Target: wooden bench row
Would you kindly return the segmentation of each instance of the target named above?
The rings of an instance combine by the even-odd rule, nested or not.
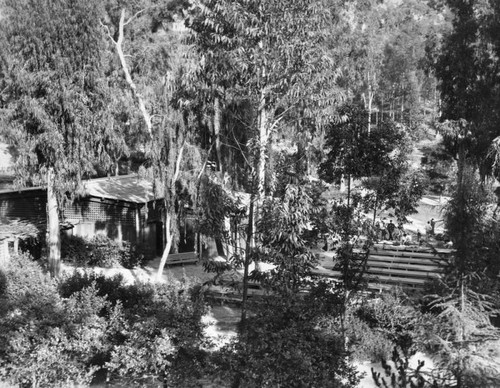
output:
[[[424,247],[408,246],[400,246],[384,245],[380,244],[373,247],[370,251],[367,261],[367,268],[365,276],[369,284],[369,288],[373,290],[387,289],[396,286],[401,286],[404,288],[421,288],[425,282],[439,276],[442,271],[442,266],[447,263],[452,253],[449,249],[432,250]],[[340,272],[334,269],[333,261],[331,265],[327,264],[312,271],[317,275],[334,279],[340,279],[341,275]]]
[[[404,288],[420,288],[428,281],[439,276],[442,272],[443,265],[447,263],[451,255],[452,251],[448,249],[443,249],[433,250],[426,247],[406,246],[375,245],[371,250],[368,258],[367,267],[367,276],[371,279],[375,279],[377,283],[371,283],[376,287],[382,285],[391,287],[394,286],[400,286]],[[382,289],[388,287],[379,287]]]
[[[197,263],[198,261],[198,254],[195,252],[184,252],[186,253],[181,253],[169,254],[167,258],[166,265],[182,264]]]

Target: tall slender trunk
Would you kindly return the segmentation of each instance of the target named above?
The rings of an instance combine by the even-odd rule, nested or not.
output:
[[[401,98],[401,122],[403,125],[404,121],[404,93]]]
[[[367,108],[368,115],[367,130],[368,134],[372,133],[371,132],[371,122],[372,106],[374,94],[373,93],[371,85],[369,85],[368,88]]]
[[[118,37],[116,41],[111,37],[111,34],[108,35],[115,45],[116,51],[118,55],[126,81],[133,95],[137,102],[140,111],[142,115],[149,135],[152,136],[152,123],[151,116],[148,111],[143,97],[132,78],[129,70],[123,50],[124,30],[124,26],[128,24],[132,19],[125,21],[125,9],[122,8],[119,22]]]
[[[377,207],[378,207],[379,196],[376,192],[374,208],[373,221],[372,225],[374,226],[376,222]]]
[[[220,137],[221,125],[221,105],[219,97],[215,97],[214,102],[214,108],[213,129],[214,133],[215,145],[217,157],[218,168],[221,173],[221,178],[225,177],[224,176],[224,167],[222,162],[221,145]]]
[[[252,193],[249,206],[249,212],[247,230],[246,240],[245,255],[244,266],[242,298],[241,313],[241,319],[242,327],[244,328],[247,316],[248,285],[249,267],[251,259],[251,254],[254,244],[253,245],[254,222],[254,209],[255,195]]]
[[[176,215],[174,210],[169,210],[174,208],[173,204],[175,196],[175,184],[179,177],[181,164],[185,143],[185,138],[179,150],[177,155],[174,169],[174,173],[171,179],[170,188],[169,186],[170,196],[169,200],[171,203],[166,203],[165,209],[166,213],[165,218],[165,228],[166,245],[161,258],[160,263],[157,274],[158,279],[160,279],[163,273],[164,267],[168,258],[169,253],[172,246],[173,238],[173,232],[172,223],[176,221]]]
[[[462,343],[465,339],[466,341],[465,334],[465,320],[466,300],[465,281],[463,275],[460,281],[460,311],[461,315],[460,326],[458,337],[458,341]]]
[[[263,199],[265,192],[265,181],[266,159],[266,150],[268,143],[267,117],[267,113],[265,103],[266,96],[264,90],[262,90],[261,95],[261,99],[258,114],[259,136],[259,143],[258,166],[258,201],[260,207],[260,203]],[[259,214],[259,211],[256,211],[257,215]]]
[[[54,182],[55,180],[53,168],[49,168],[47,174],[47,216],[48,220],[47,224],[47,243],[49,250],[48,262],[49,266],[49,270],[52,277],[58,277],[60,272],[61,260],[61,247],[58,203],[54,187]]]
[[[171,212],[167,208],[165,218],[165,231],[166,245],[164,249],[158,270],[157,274],[157,278],[161,280],[168,256],[172,247],[173,239],[173,231],[172,225],[173,217]]]

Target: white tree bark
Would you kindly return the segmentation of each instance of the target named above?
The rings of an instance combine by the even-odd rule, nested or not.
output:
[[[124,31],[124,27],[134,19],[137,14],[125,22],[125,9],[122,9],[119,22],[118,33],[118,37],[116,41],[112,38],[108,28],[108,34],[115,46],[124,74],[126,80],[138,105],[144,120],[148,133],[152,138],[152,123],[151,116],[148,111],[142,94],[139,92],[137,86],[133,80],[130,73],[123,50]]]
[[[214,119],[213,126],[215,142],[215,147],[216,149],[218,166],[221,173],[222,181],[224,178],[224,167],[222,162],[221,147],[220,137],[221,123],[221,112],[220,99],[217,97],[215,97],[214,102]]]
[[[165,229],[166,245],[161,258],[159,267],[158,269],[157,278],[161,280],[168,256],[172,246],[173,238],[173,232],[172,223],[175,222],[172,212],[167,207],[166,212],[165,225]],[[175,183],[179,177],[181,164],[185,143],[183,143],[180,148],[176,160],[174,174],[171,181],[171,188],[170,186],[171,193],[175,193]]]
[[[265,92],[264,89],[261,93],[261,100],[258,113],[259,137],[259,152],[258,159],[259,157],[258,166],[258,203],[260,208],[260,202],[263,200],[265,192],[265,180],[266,158],[266,150],[268,143],[267,113],[265,103]]]
[[[61,260],[61,246],[60,233],[59,218],[58,203],[54,187],[54,180],[55,180],[53,168],[49,168],[47,174],[47,214],[48,218],[47,233],[47,243],[49,250],[48,260],[50,273],[52,277],[58,277],[60,272]]]

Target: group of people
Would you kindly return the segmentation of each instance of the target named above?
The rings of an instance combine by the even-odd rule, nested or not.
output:
[[[385,219],[376,222],[375,227],[375,231],[377,239],[383,240],[398,241],[402,244],[407,245],[411,244],[412,240],[411,235],[404,230],[403,223],[401,222],[396,226],[392,220],[387,223],[386,224]]]
[[[376,238],[380,240],[399,241],[403,245],[410,245],[412,242],[412,238],[411,234],[404,230],[403,223],[401,222],[396,226],[391,219],[387,224],[384,218],[381,220],[376,222],[375,227]],[[425,227],[425,237],[418,229],[416,235],[416,243],[419,244],[423,241],[429,241],[435,234],[436,223],[440,221],[433,218],[428,221]]]

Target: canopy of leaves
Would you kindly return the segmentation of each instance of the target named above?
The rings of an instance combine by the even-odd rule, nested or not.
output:
[[[108,92],[103,71],[104,40],[99,21],[102,14],[101,2],[95,1],[5,1],[5,17],[1,22],[2,33],[8,45],[9,70],[5,77],[12,126],[8,135],[9,141],[17,147],[19,153],[16,172],[17,182],[23,185],[38,185],[47,168],[54,167],[59,188],[74,191],[74,182],[93,171],[93,164],[97,159],[94,152],[106,122]]]
[[[436,62],[436,75],[441,80],[442,119],[453,120],[465,119],[468,123],[468,128],[474,141],[469,144],[468,149],[475,164],[481,168],[481,173],[483,177],[491,172],[492,161],[487,157],[489,148],[493,139],[499,135],[500,110],[498,109],[500,98],[499,58],[500,50],[500,41],[498,31],[500,27],[500,10],[496,1],[451,1],[447,2],[454,15],[452,32],[445,37],[441,53]]]
[[[326,145],[328,152],[325,161],[320,164],[318,173],[321,178],[327,182],[334,182],[339,180],[342,175],[349,175],[354,178],[377,175],[393,166],[393,161],[403,155],[407,145],[404,132],[393,124],[387,123],[381,123],[378,128],[371,133],[367,132],[367,112],[358,105],[346,105],[340,111],[343,121],[330,124],[327,130]]]
[[[271,286],[285,293],[298,291],[300,286],[304,282],[304,278],[314,266],[317,261],[307,246],[305,238],[306,232],[312,227],[310,223],[312,215],[315,211],[312,200],[309,196],[306,187],[300,186],[288,185],[284,194],[281,198],[268,198],[264,203],[263,214],[257,225],[259,240],[256,256],[260,260],[275,264],[276,268],[272,270],[269,280]]]

